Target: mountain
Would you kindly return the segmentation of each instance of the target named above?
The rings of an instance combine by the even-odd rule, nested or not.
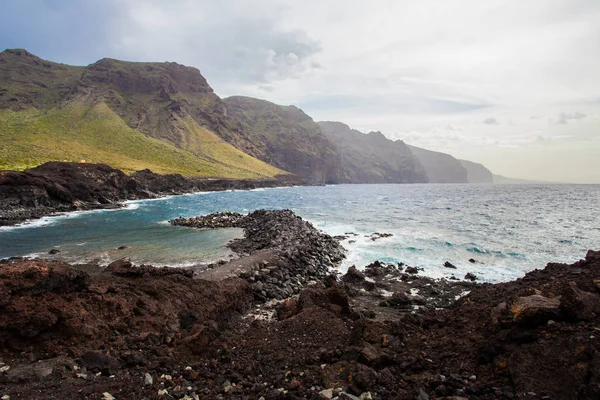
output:
[[[0,137],[4,145],[0,149],[0,169],[14,169],[21,170],[56,160],[104,163],[128,172],[145,169],[161,173],[178,173],[188,176],[204,176],[234,178],[266,178],[287,173],[245,153],[234,146],[236,135],[228,131],[228,126],[235,124],[227,119],[224,105],[197,69],[173,63],[133,63],[107,59],[103,59],[86,67],[74,67],[45,61],[24,50],[6,50],[0,54]]]
[[[406,144],[401,141],[391,141],[379,132],[372,132],[365,134],[359,131],[352,129],[347,125],[340,122],[318,122],[319,127],[328,139],[335,144],[336,151],[339,156],[344,175],[344,181],[351,183],[412,183],[428,181],[425,170]]]
[[[338,183],[344,181],[344,177],[336,147],[323,133],[319,125],[301,110],[294,106],[281,106],[266,101],[247,97],[236,96],[223,99],[228,117],[235,121],[235,130],[231,128],[231,132],[243,132],[246,140],[252,143],[254,148],[246,150],[256,157],[270,164],[300,176],[314,183]],[[241,138],[236,142],[241,144]]]
[[[460,161],[448,154],[432,151],[409,145],[408,147],[421,163],[425,170],[430,183],[468,183],[467,170],[462,165]]]
[[[466,169],[467,173],[467,179],[469,183],[494,183],[494,179],[493,175],[491,171],[481,164],[465,160],[459,160],[462,166]]]
[[[0,169],[24,170],[51,161],[102,163],[129,173],[150,168],[155,173],[205,177],[263,179],[291,173],[311,183],[388,183],[441,182],[450,183],[488,180],[489,172],[482,166],[460,162],[450,155],[409,146],[401,141],[390,141],[379,132],[364,134],[340,123],[330,122],[317,123],[296,106],[282,106],[258,99],[236,96],[223,99],[218,97],[198,69],[171,62],[128,62],[105,58],[85,67],[64,65],[44,60],[24,50],[10,49],[0,53],[0,162]]]

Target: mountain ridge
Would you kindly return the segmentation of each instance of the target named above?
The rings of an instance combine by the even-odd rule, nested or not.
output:
[[[133,62],[104,58],[87,66],[71,66],[44,60],[22,49],[8,49],[0,54],[0,136],[6,144],[0,151],[0,169],[26,169],[51,161],[82,161],[107,164],[128,172],[147,169],[160,173],[212,177],[260,179],[291,173],[311,183],[372,183],[467,182],[467,170],[452,156],[410,146],[401,141],[390,141],[380,132],[361,133],[347,126],[318,123],[296,106],[281,106],[268,101],[244,96],[218,97],[199,69],[172,62]]]
[[[131,63],[106,58],[86,67],[73,67],[45,61],[24,50],[17,49],[0,52],[0,133],[7,144],[0,151],[0,169],[24,169],[37,166],[49,161],[85,161],[106,163],[128,172],[149,168],[159,173],[178,173],[189,176],[236,178],[262,178],[283,175],[287,173],[250,156],[229,143],[213,131],[219,119],[206,114],[204,119],[189,111],[192,107],[186,97],[187,92],[194,94],[193,100],[209,103],[219,101],[198,69],[171,63]]]

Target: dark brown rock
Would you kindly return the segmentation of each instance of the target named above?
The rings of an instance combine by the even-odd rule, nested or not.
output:
[[[94,372],[100,372],[106,375],[111,375],[115,374],[120,367],[119,362],[115,359],[108,355],[98,351],[89,351],[82,355],[81,361],[81,365],[89,371]]]

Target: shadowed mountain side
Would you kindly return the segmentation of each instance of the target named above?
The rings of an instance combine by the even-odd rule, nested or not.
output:
[[[247,139],[253,143],[258,148],[260,153],[255,155],[259,158],[279,168],[289,171],[314,183],[338,183],[344,181],[344,177],[336,147],[323,133],[317,124],[301,110],[294,106],[281,106],[262,100],[239,96],[235,96],[223,99],[227,109],[227,113],[235,122],[238,131],[245,133]]]
[[[318,122],[321,129],[327,138],[336,145],[336,150],[339,155],[346,182],[355,183],[419,183],[428,181],[424,168],[405,143],[401,141],[392,142],[379,132],[372,132],[365,134],[339,122]]]

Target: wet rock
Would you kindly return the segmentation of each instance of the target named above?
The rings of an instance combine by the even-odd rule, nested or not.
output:
[[[379,239],[393,236],[393,234],[389,233],[382,233],[376,232],[372,234],[371,233],[370,237],[372,241],[374,241],[379,240]]]
[[[476,275],[470,272],[466,274],[464,278],[466,280],[474,281],[478,279]]]
[[[452,269],[457,269],[457,267],[448,261],[445,261],[444,266],[444,267]]]
[[[408,266],[407,265],[404,272],[408,273],[409,274],[416,274],[418,273],[418,269],[416,267]]]
[[[409,306],[412,302],[412,301],[405,293],[395,292],[392,296],[392,297],[386,300],[387,304],[392,307],[403,308],[405,308]]]
[[[346,274],[342,276],[342,281],[350,283],[356,283],[364,281],[365,277],[365,275],[361,272],[353,265],[348,270]]]
[[[472,258],[471,257],[468,261],[471,263],[477,263],[477,260],[476,260]]]
[[[245,220],[245,216],[239,213],[228,211],[202,216],[187,218],[180,217],[169,221],[170,224],[176,226],[183,226],[196,228],[213,229],[220,228],[243,227]]]
[[[60,253],[60,250],[58,249],[51,249],[48,253],[48,254],[53,255]]]

